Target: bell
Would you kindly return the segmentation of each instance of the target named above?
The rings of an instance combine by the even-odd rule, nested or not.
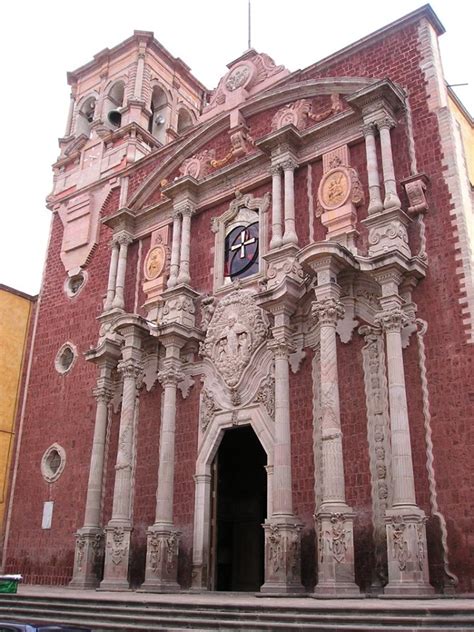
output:
[[[122,114],[121,114],[120,110],[110,110],[107,116],[109,123],[115,127],[120,127],[122,118]]]

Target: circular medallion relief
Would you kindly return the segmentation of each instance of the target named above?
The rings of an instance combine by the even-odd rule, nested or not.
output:
[[[331,210],[339,207],[346,203],[349,197],[351,189],[351,181],[348,173],[346,169],[339,167],[328,172],[323,178],[320,184],[318,194],[321,205],[326,209]]]
[[[56,355],[55,362],[55,369],[61,374],[65,374],[69,372],[72,368],[74,364],[77,357],[77,350],[75,346],[71,343],[67,342],[60,348]]]
[[[154,280],[162,274],[166,260],[166,251],[163,245],[159,244],[149,250],[144,263],[144,274],[147,280]]]
[[[243,86],[247,83],[250,77],[251,73],[250,67],[247,65],[239,65],[231,71],[226,81],[225,85],[227,90],[231,92]]]

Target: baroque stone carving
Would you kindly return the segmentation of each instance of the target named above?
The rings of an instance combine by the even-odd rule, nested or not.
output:
[[[399,568],[402,571],[406,570],[407,563],[411,557],[408,548],[408,542],[406,538],[406,530],[407,526],[401,516],[393,516],[391,522],[392,546],[392,551],[393,559],[397,560]]]
[[[272,120],[272,130],[275,131],[287,125],[293,124],[298,129],[304,129],[306,121],[311,108],[309,101],[302,99],[286,105],[277,111]]]
[[[331,297],[320,301],[314,301],[312,304],[311,313],[314,318],[319,321],[320,324],[325,325],[336,325],[338,320],[343,318],[344,314],[344,307],[343,303]]]
[[[334,559],[337,563],[341,563],[344,561],[347,548],[346,536],[348,532],[344,527],[345,523],[345,516],[341,513],[333,513],[330,518],[331,528],[331,532],[325,532],[328,540],[328,547],[332,554]]]
[[[127,549],[128,551],[127,542],[125,536],[125,530],[121,527],[114,527],[112,532],[112,536],[107,545],[110,552],[110,558],[115,566],[120,565],[127,557]]]
[[[175,568],[178,553],[179,541],[179,533],[172,531],[168,533],[150,532],[148,539],[148,544],[150,560],[150,568],[156,575],[164,565],[168,574]]]
[[[215,149],[207,150],[207,149],[195,155],[183,162],[179,170],[181,175],[194,177],[197,180],[206,176],[211,170],[211,163],[215,158]]]
[[[374,581],[375,585],[385,584],[387,579],[387,559],[385,519],[386,511],[391,504],[390,447],[389,434],[389,416],[388,393],[385,363],[384,341],[381,329],[364,326],[359,328],[359,334],[363,335],[366,343],[362,350],[368,426],[367,427],[369,447],[371,480],[373,533],[375,549],[375,574]]]
[[[205,431],[214,418],[215,414],[219,409],[215,402],[215,401],[211,394],[208,390],[204,388],[201,394],[200,419],[201,429]]]
[[[272,420],[274,419],[275,407],[275,380],[273,375],[269,375],[262,383],[260,386],[256,396],[255,401],[262,403],[265,407],[269,415]]]
[[[227,385],[232,388],[236,386],[253,353],[260,345],[266,337],[268,328],[260,308],[258,308],[252,295],[238,289],[222,299],[216,308],[208,328],[205,341],[201,344],[200,351],[201,355],[211,360]]]

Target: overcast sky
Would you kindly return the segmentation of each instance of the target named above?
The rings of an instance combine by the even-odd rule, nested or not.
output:
[[[100,50],[113,47],[137,30],[153,31],[157,39],[174,55],[184,60],[198,79],[209,88],[214,88],[226,70],[225,66],[247,48],[247,0],[175,0],[170,2],[143,0],[135,2],[120,0],[102,0],[79,2],[44,0],[25,0],[6,4],[3,10],[0,31],[0,50],[3,67],[0,106],[2,130],[1,172],[2,176],[2,246],[0,250],[0,282],[31,294],[39,292],[49,229],[50,213],[45,207],[45,199],[52,187],[51,166],[59,154],[57,139],[64,135],[69,99],[66,73],[88,62]],[[326,2],[315,0],[252,0],[252,46],[260,52],[265,52],[292,71],[305,67],[418,8],[423,3],[410,0],[391,2],[369,0]],[[470,112],[474,112],[474,65],[472,61],[473,13],[470,3],[463,0],[435,0],[431,4],[447,31],[440,40],[446,78],[452,84],[469,82],[470,86],[457,88],[457,93]]]

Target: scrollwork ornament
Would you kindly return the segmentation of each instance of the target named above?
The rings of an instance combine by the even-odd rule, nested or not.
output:
[[[114,565],[120,565],[123,561],[126,555],[127,551],[127,545],[125,541],[125,532],[123,527],[114,527],[112,533],[112,537],[108,544],[111,559]]]
[[[345,309],[343,303],[331,297],[319,301],[315,301],[312,303],[311,314],[321,325],[331,325],[336,326],[338,320],[342,319],[344,317]]]

